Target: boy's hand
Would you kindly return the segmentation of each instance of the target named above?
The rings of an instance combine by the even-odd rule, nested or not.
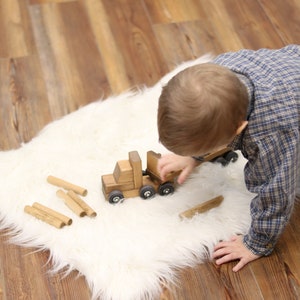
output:
[[[158,172],[160,173],[160,177],[164,180],[166,175],[171,172],[174,171],[182,170],[177,180],[179,184],[185,183],[184,182],[192,172],[193,170],[197,165],[197,161],[191,157],[185,156],[181,156],[174,154],[166,154],[159,159],[158,164]]]
[[[259,258],[260,256],[253,254],[243,243],[243,236],[233,236],[229,241],[221,242],[216,245],[214,249],[213,258],[216,259],[216,264],[219,265],[235,260],[240,260],[232,270],[235,272],[239,271],[241,269],[248,263]]]

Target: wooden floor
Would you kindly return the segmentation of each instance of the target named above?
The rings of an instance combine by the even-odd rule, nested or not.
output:
[[[211,0],[4,0],[0,1],[0,150],[18,148],[21,143],[28,142],[48,123],[100,98],[119,93],[131,87],[143,85],[151,86],[179,63],[195,58],[210,51],[215,54],[246,48],[278,48],[291,43],[300,44],[300,0]],[[293,217],[272,255],[252,263],[236,274],[231,271],[233,263],[218,267],[209,262],[181,272],[179,284],[163,291],[161,299],[175,300],[222,299],[300,299],[300,204],[297,203]],[[45,300],[49,299],[86,300],[91,298],[83,277],[76,279],[76,271],[66,278],[56,275],[50,278],[47,274],[48,252],[31,254],[33,249],[24,249],[6,243],[7,237],[0,235],[0,298],[9,300],[22,299]]]

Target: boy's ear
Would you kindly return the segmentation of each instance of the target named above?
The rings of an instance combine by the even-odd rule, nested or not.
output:
[[[248,121],[243,121],[240,125],[236,131],[236,135],[239,135],[245,128],[248,124]]]

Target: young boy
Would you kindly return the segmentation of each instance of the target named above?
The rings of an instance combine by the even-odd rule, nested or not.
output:
[[[233,236],[231,240],[218,243],[215,247],[213,255],[218,265],[234,260],[240,260],[232,270],[237,272],[246,264],[260,257],[270,254],[291,215],[294,203],[297,181],[299,182],[299,173],[300,140],[299,136],[300,116],[300,45],[290,45],[278,50],[261,49],[257,51],[245,50],[220,55],[210,63],[193,66],[184,70],[172,78],[163,89],[159,100],[158,117],[158,129],[160,142],[173,153],[164,156],[159,160],[158,169],[162,177],[171,171],[182,169],[178,182],[183,183],[197,165],[196,158],[227,145],[235,150],[240,150],[248,161],[244,170],[245,183],[249,191],[256,194],[251,203],[251,227],[245,236]]]

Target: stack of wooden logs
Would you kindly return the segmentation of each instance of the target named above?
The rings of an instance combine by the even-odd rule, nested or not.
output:
[[[86,216],[92,217],[96,217],[97,213],[79,196],[86,196],[88,191],[84,188],[61,179],[53,176],[48,176],[47,179],[48,183],[59,187],[65,190],[59,189],[56,193],[56,195],[63,200],[66,205],[70,209],[77,215],[80,217]],[[72,225],[72,219],[54,210],[39,203],[35,202],[31,205],[33,206],[26,205],[24,209],[25,212],[53,226],[57,228],[61,228],[67,225]]]

